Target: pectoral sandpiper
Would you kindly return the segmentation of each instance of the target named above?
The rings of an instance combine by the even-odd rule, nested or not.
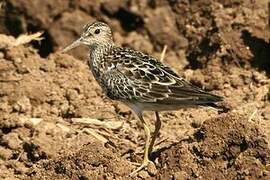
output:
[[[120,101],[130,107],[142,122],[146,136],[143,162],[137,169],[130,174],[132,176],[147,166],[150,161],[149,156],[152,150],[154,143],[159,131],[161,124],[158,111],[176,110],[180,108],[194,106],[211,106],[214,102],[222,101],[222,97],[206,92],[199,88],[192,85],[179,76],[168,67],[152,57],[141,52],[126,48],[116,46],[112,37],[112,32],[109,26],[102,22],[94,22],[84,26],[83,31],[79,39],[75,41],[70,45],[65,48],[62,52],[65,52],[78,46],[83,44],[89,47],[89,57],[88,64],[96,80],[109,98]],[[150,129],[148,124],[143,117],[143,111],[154,111],[156,116],[155,129],[152,140]]]

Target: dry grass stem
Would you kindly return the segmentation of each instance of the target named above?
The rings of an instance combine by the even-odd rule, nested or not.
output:
[[[70,132],[70,128],[62,124],[58,123],[55,125],[65,132]]]
[[[258,111],[258,109],[255,109],[251,115],[248,120],[249,122],[252,121],[252,120]]]
[[[23,34],[16,38],[14,46],[23,45],[21,44],[26,44],[32,41],[40,41],[45,38],[41,37],[43,33],[44,32],[37,32],[33,34]]]
[[[21,122],[24,123],[29,122],[34,126],[35,126],[42,122],[44,120],[41,118],[29,118],[23,117],[25,118],[20,118]]]
[[[110,141],[104,137],[93,130],[88,128],[86,128],[82,130],[84,131],[82,132],[88,133],[86,134],[92,135],[92,136],[100,141],[105,144],[106,143]]]
[[[119,129],[123,127],[124,122],[118,121],[101,121],[97,119],[87,118],[72,118],[71,120],[73,123],[89,125],[99,126],[103,126],[102,127],[110,129],[115,130]]]
[[[160,60],[160,62],[163,62],[164,60],[167,48],[167,45],[164,45],[161,55]]]

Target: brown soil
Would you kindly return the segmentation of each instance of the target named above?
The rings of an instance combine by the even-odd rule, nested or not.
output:
[[[144,139],[144,134],[140,123],[128,108],[117,102],[113,102],[105,97],[91,75],[85,62],[87,55],[87,48],[77,48],[68,55],[56,52],[79,36],[80,30],[85,23],[97,19],[107,22],[112,27],[116,43],[122,46],[129,46],[159,58],[164,45],[169,46],[164,62],[185,78],[200,87],[225,97],[224,106],[228,108],[228,112],[220,113],[215,110],[206,108],[190,109],[182,109],[176,112],[161,112],[162,126],[152,158],[155,163],[139,173],[134,179],[269,179],[270,163],[270,97],[269,64],[270,54],[267,0],[247,1],[243,0],[233,1],[229,0],[203,1],[104,1],[100,2],[90,1],[77,1],[45,0],[27,1],[7,0],[1,3],[0,15],[0,97],[0,178],[16,179],[128,179],[127,175],[136,167],[132,162],[141,162]],[[40,31],[44,31],[44,40],[26,45],[12,46],[14,38],[23,33]],[[154,113],[145,113],[145,118],[154,125]],[[85,120],[92,124],[77,122]]]

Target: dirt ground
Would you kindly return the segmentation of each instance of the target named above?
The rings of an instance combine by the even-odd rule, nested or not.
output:
[[[41,0],[29,1],[8,0],[0,2],[0,154],[0,179],[176,179],[270,179],[270,56],[268,0],[208,0],[193,1],[183,0],[179,1],[163,0],[97,1],[78,0]],[[229,110],[222,113],[210,108],[202,108],[182,109],[178,111],[161,113],[162,127],[152,157],[154,163],[135,177],[128,177],[129,173],[136,168],[135,162],[141,162],[144,142],[144,134],[142,126],[131,111],[123,105],[106,98],[92,76],[86,63],[87,49],[83,47],[73,50],[68,54],[60,54],[60,50],[78,37],[83,25],[94,20],[101,20],[108,23],[113,29],[115,42],[120,46],[127,46],[148,53],[159,59],[164,45],[168,47],[164,61],[180,75],[200,87],[219,95],[224,96],[225,100],[221,104]],[[43,30],[43,41],[16,46],[15,38],[24,33],[32,33]],[[146,112],[144,117],[154,126],[154,113]]]

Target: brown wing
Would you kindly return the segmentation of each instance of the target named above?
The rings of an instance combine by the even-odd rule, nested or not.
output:
[[[106,72],[103,78],[108,82],[106,91],[108,96],[114,99],[123,99],[145,103],[174,104],[201,104],[222,101],[221,97],[208,93],[190,84],[180,77],[169,68],[152,57],[136,51],[128,49],[119,48],[113,52],[111,57],[112,61],[107,63],[109,67],[115,67]],[[113,64],[113,66],[109,64]]]

